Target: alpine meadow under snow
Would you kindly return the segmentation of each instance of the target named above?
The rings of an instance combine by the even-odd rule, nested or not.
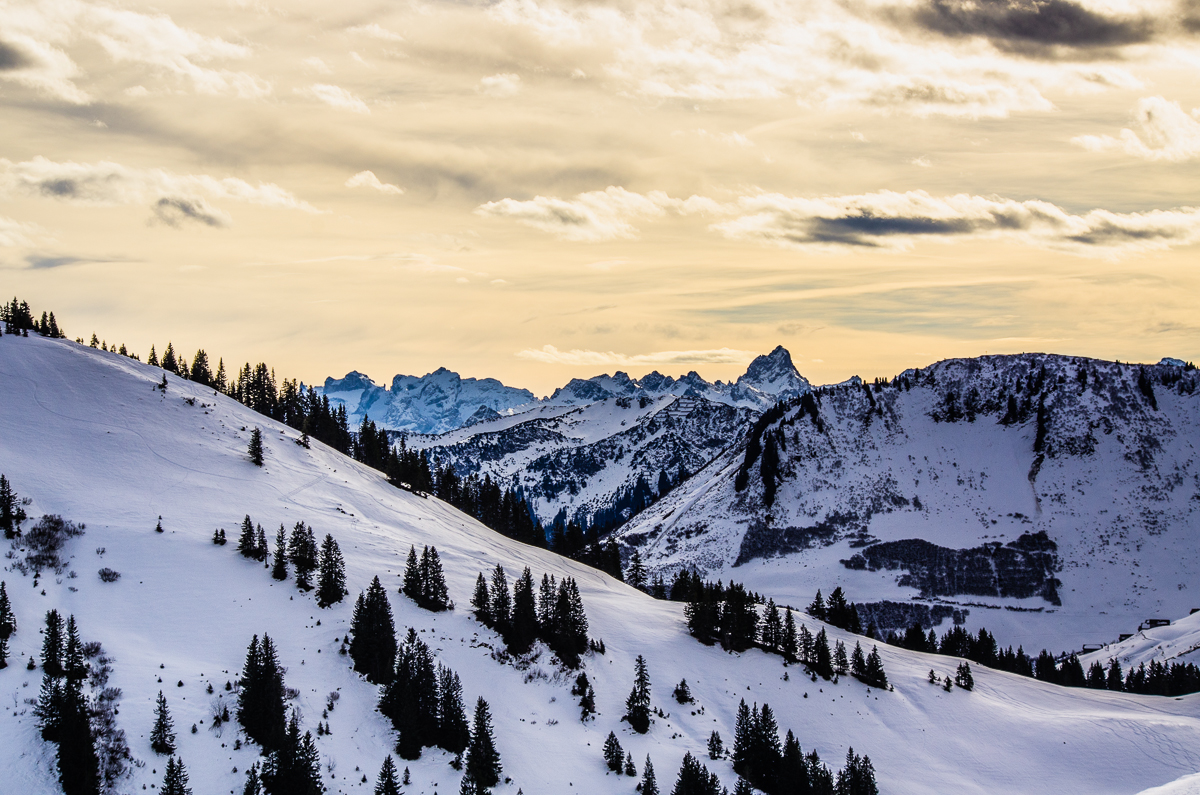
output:
[[[6,791],[37,794],[58,792],[54,745],[42,741],[33,709],[43,672],[24,663],[41,658],[43,618],[50,609],[74,618],[84,642],[99,642],[111,668],[106,686],[121,690],[112,718],[125,733],[134,760],[114,791],[132,792],[161,786],[168,759],[150,748],[158,694],[163,693],[174,721],[178,749],[195,793],[240,793],[259,752],[232,721],[215,727],[212,718],[232,703],[252,636],[271,636],[302,731],[313,731],[327,792],[370,793],[387,755],[395,751],[396,733],[376,708],[380,690],[354,671],[339,650],[348,633],[354,597],[377,576],[385,587],[400,639],[411,626],[437,658],[460,676],[466,705],[488,701],[503,772],[497,793],[633,793],[647,757],[653,760],[661,792],[670,792],[686,752],[701,760],[732,792],[738,779],[727,759],[709,759],[708,742],[714,729],[731,745],[739,703],[770,704],[779,726],[837,771],[851,749],[871,757],[881,793],[1143,792],[1192,792],[1200,765],[1200,694],[1170,698],[1061,687],[976,666],[972,690],[931,685],[928,676],[951,677],[960,660],[878,645],[891,689],[871,688],[846,675],[837,682],[810,679],[801,667],[755,649],[733,654],[689,636],[682,604],[657,600],[581,563],[503,537],[436,499],[394,488],[378,473],[314,441],[304,448],[299,433],[211,390],[123,356],[62,340],[6,334],[0,340],[0,469],[25,503],[26,531],[43,515],[58,515],[84,529],[64,542],[61,570],[19,567],[27,552],[18,538],[2,572],[18,627],[9,640],[9,666],[0,671],[0,776]],[[594,645],[580,663],[595,693],[596,715],[583,721],[572,688],[577,672],[561,668],[541,642],[525,657],[508,656],[498,635],[471,616],[470,602],[476,578],[501,564],[513,580],[525,569],[577,581]],[[349,597],[325,609],[289,579],[273,580],[269,565],[238,555],[234,544],[214,544],[214,531],[223,529],[232,543],[245,514],[268,531],[305,522],[319,539],[331,533],[344,555]],[[436,546],[454,609],[430,613],[399,593],[409,549]],[[456,793],[462,777],[448,752],[426,747],[419,760],[395,760],[411,777],[405,793]],[[622,722],[638,656],[644,657],[651,684],[651,725],[644,735]],[[608,772],[603,748],[611,731],[633,758],[638,778]],[[1196,643],[1195,616],[1160,642]],[[870,648],[874,642],[825,626],[829,639]],[[255,466],[247,452],[254,429],[261,430],[263,465]],[[685,678],[695,702],[681,705],[670,693]],[[798,613],[795,619],[815,633],[825,625]],[[1121,650],[1130,660],[1155,651],[1131,646]]]

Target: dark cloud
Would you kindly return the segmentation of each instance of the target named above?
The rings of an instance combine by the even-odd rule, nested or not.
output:
[[[76,180],[65,178],[59,179],[49,179],[41,181],[38,185],[38,190],[45,195],[56,198],[75,198],[79,192],[79,186]]]
[[[28,264],[31,269],[51,269],[87,261],[86,259],[72,256],[55,256],[31,255],[26,258]]]
[[[223,227],[228,225],[228,219],[224,215],[201,199],[191,199],[176,197],[165,197],[159,199],[153,206],[153,210],[158,221],[172,227],[178,227],[182,222],[193,221],[212,227]]]
[[[856,246],[875,247],[880,245],[879,239],[894,235],[911,236],[963,235],[972,232],[976,225],[972,220],[956,218],[888,217],[866,213],[834,218],[813,218],[805,223],[806,228],[795,235],[794,243],[829,243]]]
[[[1146,42],[1155,36],[1157,25],[1147,17],[1122,17],[1108,16],[1086,8],[1073,0],[932,0],[914,13],[916,22],[928,30],[951,36],[984,36],[1002,48],[1027,54],[1039,54],[1050,48],[1065,47],[1084,49],[1105,49]]]
[[[22,51],[13,45],[0,40],[0,71],[16,70],[32,65],[33,61]]]

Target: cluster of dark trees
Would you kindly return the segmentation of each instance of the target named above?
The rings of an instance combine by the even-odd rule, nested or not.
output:
[[[848,602],[841,587],[837,586],[830,594],[828,601],[824,599],[819,589],[807,609],[808,614],[817,619],[843,630],[857,634],[864,634],[856,603]]]
[[[277,532],[275,549],[271,569],[272,578],[283,581],[287,578],[289,562],[294,570],[297,587],[306,591],[313,590],[312,574],[317,572],[316,595],[319,607],[326,608],[341,601],[347,595],[344,560],[337,543],[330,533],[326,535],[319,549],[312,528],[301,521],[296,523],[289,538],[282,524]],[[263,528],[246,515],[243,520],[236,550],[244,557],[266,563],[268,556],[267,540]]]
[[[845,768],[836,777],[821,761],[815,750],[805,756],[790,729],[781,745],[776,721],[769,705],[748,707],[742,699],[737,712],[734,746],[731,753],[734,770],[750,785],[771,795],[876,795],[878,791],[875,784],[874,773],[869,757],[859,756],[849,749]]]
[[[433,655],[427,644],[419,638],[415,630],[410,628],[404,643],[400,645],[391,675],[382,688],[379,704],[380,712],[390,719],[398,734],[396,752],[404,759],[419,759],[423,747],[436,745],[457,756],[467,750],[470,734],[463,704],[462,687],[458,675],[444,665],[435,664]]]
[[[354,670],[363,674],[368,681],[377,684],[385,684],[389,682],[393,673],[397,649],[394,624],[392,614],[385,590],[376,576],[365,592],[361,592],[355,603],[351,624],[351,638],[348,650],[353,662]]]
[[[298,715],[294,710],[289,720],[286,713],[287,691],[284,682],[284,670],[280,664],[274,644],[268,635],[264,634],[261,641],[255,634],[248,649],[242,675],[239,681],[237,717],[248,738],[261,746],[266,757],[261,769],[254,765],[248,773],[246,791],[264,792],[268,795],[320,795],[326,790],[321,777],[320,760],[312,733],[308,730],[301,737]]]
[[[57,745],[57,768],[64,795],[97,795],[101,782],[100,762],[90,718],[89,701],[83,689],[88,673],[83,647],[73,614],[64,624],[57,610],[47,612],[42,651],[43,681],[35,709],[42,738]]]
[[[435,547],[425,546],[419,560],[415,551],[415,546],[411,546],[403,579],[402,593],[412,599],[419,606],[427,610],[438,612],[453,608],[453,603],[449,597],[439,556]]]
[[[578,667],[581,655],[589,648],[588,622],[577,584],[573,578],[564,577],[560,582],[550,575],[544,575],[535,595],[535,585],[530,569],[526,567],[516,581],[510,594],[503,566],[497,565],[492,573],[490,587],[482,572],[478,576],[471,602],[476,619],[500,633],[510,653],[519,654],[529,650],[535,640],[543,640],[565,666],[572,668]]]
[[[28,336],[28,331],[33,331],[45,337],[65,338],[65,334],[59,328],[53,313],[42,312],[40,321],[34,318],[34,314],[27,302],[20,301],[15,297],[7,304],[0,304],[0,322],[3,322],[5,334]]]
[[[719,641],[726,650],[743,651],[757,642],[759,617],[757,607],[763,601],[759,595],[748,591],[742,584],[732,582],[726,587],[719,581],[715,583],[702,581],[696,573],[680,572],[671,587],[671,600],[686,602],[685,613],[691,633],[705,644],[710,645]]]
[[[999,647],[993,635],[983,627],[974,635],[958,625],[947,630],[939,640],[933,628],[926,633],[920,624],[914,624],[902,634],[890,633],[885,640],[889,644],[917,651],[965,658],[988,667],[1069,687],[1085,687],[1152,695],[1177,696],[1200,691],[1200,668],[1192,663],[1163,663],[1153,660],[1149,666],[1144,664],[1125,673],[1116,659],[1112,659],[1107,668],[1097,661],[1086,672],[1076,654],[1056,656],[1044,649],[1035,657],[1031,657],[1020,646],[1015,652],[1010,645],[1006,650]]]
[[[585,526],[574,520],[564,521],[564,513],[560,512],[547,531],[549,548],[559,554],[603,571],[618,580],[624,581],[619,546],[611,540],[602,540],[602,534],[599,526],[594,524]]]
[[[6,582],[0,582],[0,669],[7,667],[8,647],[9,638],[16,632],[16,622],[6,590]]]

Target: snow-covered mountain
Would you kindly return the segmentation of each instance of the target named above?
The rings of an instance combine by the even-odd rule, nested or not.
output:
[[[510,488],[519,488],[545,526],[559,518],[586,526],[624,520],[698,470],[740,438],[757,412],[699,398],[663,394],[652,398],[645,395],[610,397],[578,407],[549,403],[518,415],[485,420],[436,437],[410,436],[405,439],[410,447],[426,450],[436,465],[452,464],[460,476],[472,474],[487,475]]]
[[[534,400],[534,394],[526,390],[506,386],[495,379],[461,378],[459,374],[443,368],[423,376],[395,375],[389,388],[378,386],[366,375],[353,370],[341,379],[327,378],[318,392],[328,397],[333,408],[345,406],[351,428],[357,429],[364,418],[369,416],[376,424],[388,429],[421,433],[440,433],[463,426],[480,417],[509,412]]]
[[[807,604],[817,590],[842,585],[857,602],[873,603],[871,618],[881,626],[896,626],[960,613],[970,626],[990,628],[1002,643],[1060,650],[1114,639],[1150,617],[1177,617],[1200,605],[1195,576],[1200,527],[1200,373],[1180,362],[1141,366],[1061,356],[1029,354],[944,361],[885,383],[830,386],[790,403],[786,412],[765,414],[745,441],[618,531],[627,555],[636,547],[654,571],[669,575],[680,567],[696,568],[711,578],[734,579],[795,604]]]
[[[649,399],[673,395],[761,411],[779,401],[796,397],[810,390],[809,382],[797,371],[787,350],[780,346],[769,354],[757,357],[735,382],[709,382],[693,371],[678,379],[653,372],[637,380],[620,371],[584,379],[573,379],[547,398],[537,399],[527,390],[508,387],[493,379],[464,378],[444,368],[421,377],[398,375],[393,378],[390,389],[376,385],[369,377],[355,371],[340,379],[327,378],[320,390],[335,407],[345,406],[351,426],[356,428],[366,415],[387,430],[437,435],[499,415],[521,413],[540,408],[578,407],[616,398]]]
[[[2,572],[17,620],[9,666],[0,672],[5,707],[0,714],[0,790],[27,795],[58,793],[52,747],[40,739],[28,699],[36,698],[42,673],[20,663],[40,656],[42,617],[51,607],[76,618],[85,641],[99,641],[112,668],[107,686],[120,689],[114,718],[137,758],[119,792],[151,791],[162,782],[164,761],[148,745],[156,695],[163,690],[175,719],[180,753],[196,793],[240,792],[258,748],[241,744],[236,723],[214,727],[211,718],[231,697],[223,684],[238,677],[252,635],[271,634],[305,730],[324,719],[331,731],[316,738],[325,784],[330,793],[368,793],[396,735],[375,708],[378,690],[354,673],[338,650],[348,629],[353,596],[377,574],[386,584],[397,627],[413,627],[437,657],[460,674],[468,704],[481,695],[490,702],[505,779],[494,791],[501,795],[629,794],[636,780],[606,773],[600,746],[613,730],[641,769],[648,754],[657,768],[660,791],[670,792],[684,752],[696,753],[730,790],[736,782],[728,760],[709,760],[704,749],[713,729],[730,741],[739,700],[771,704],[780,726],[794,730],[803,748],[839,768],[850,746],[873,760],[882,792],[894,795],[940,792],[1003,794],[1060,791],[1126,794],[1185,778],[1200,768],[1200,695],[1174,699],[1065,688],[976,667],[974,691],[947,693],[925,681],[930,667],[945,675],[958,661],[882,646],[879,651],[895,691],[876,692],[851,679],[813,682],[758,649],[732,655],[687,636],[680,604],[657,601],[581,564],[503,538],[445,505],[389,486],[380,475],[315,442],[309,450],[296,443],[297,433],[203,387],[168,376],[167,390],[159,391],[162,370],[66,341],[0,337],[0,466],[33,517],[55,513],[87,527],[61,550],[66,566],[35,579],[14,569],[18,543]],[[466,608],[476,574],[500,562],[513,575],[523,568],[577,579],[593,637],[604,639],[607,651],[583,658],[600,714],[583,724],[570,689],[573,678],[552,664],[547,653],[515,661],[497,653],[499,637],[473,620]],[[323,611],[291,581],[275,582],[263,566],[211,541],[215,527],[234,533],[244,513],[269,529],[302,521],[336,538],[344,554],[352,597]],[[423,611],[396,592],[409,545],[437,545],[456,610],[438,614]],[[399,763],[411,771],[410,795],[456,792],[461,777],[448,754],[427,747],[419,760]],[[644,736],[620,722],[638,654],[648,661],[654,705],[663,709]],[[246,458],[248,438],[261,427],[267,452],[261,469]],[[668,693],[685,676],[698,703],[679,706]],[[121,573],[114,583],[96,576],[101,567]],[[858,639],[830,627],[830,641]],[[820,623],[798,616],[815,632]]]

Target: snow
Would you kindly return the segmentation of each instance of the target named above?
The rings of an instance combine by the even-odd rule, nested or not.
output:
[[[20,495],[30,497],[29,515],[56,513],[87,526],[86,535],[68,542],[69,573],[34,582],[7,565],[3,573],[18,621],[9,668],[0,671],[0,777],[7,791],[41,795],[57,791],[51,750],[40,740],[26,698],[36,697],[41,675],[20,663],[40,649],[39,625],[50,607],[76,616],[84,639],[100,641],[115,660],[111,683],[123,690],[118,719],[140,761],[120,790],[131,793],[161,782],[164,759],[153,755],[147,740],[158,690],[167,696],[195,793],[239,792],[254,748],[232,749],[236,726],[210,729],[213,703],[231,699],[222,688],[239,673],[251,635],[266,632],[275,640],[306,729],[313,729],[331,690],[341,697],[328,719],[333,733],[317,739],[331,792],[368,793],[395,738],[373,706],[378,691],[355,675],[337,649],[347,629],[353,596],[377,574],[388,587],[398,629],[417,627],[440,660],[461,674],[468,704],[480,694],[490,701],[506,777],[498,793],[633,793],[635,779],[606,775],[600,745],[613,729],[639,765],[651,754],[663,790],[669,791],[685,750],[701,755],[714,728],[729,742],[739,699],[772,704],[782,728],[793,728],[805,750],[816,748],[829,765],[840,768],[849,746],[870,756],[887,795],[926,793],[1135,792],[1176,781],[1200,770],[1200,695],[1170,699],[1065,688],[976,667],[976,691],[946,693],[924,680],[930,667],[946,675],[958,660],[879,648],[895,692],[875,692],[852,680],[814,683],[759,650],[737,655],[702,646],[686,634],[681,605],[656,601],[587,567],[500,537],[446,505],[392,488],[382,476],[314,442],[310,450],[293,443],[298,434],[210,391],[169,375],[165,395],[156,389],[163,371],[68,341],[0,338],[0,468]],[[569,681],[543,655],[524,671],[492,659],[497,639],[465,610],[476,574],[500,562],[513,575],[523,568],[577,578],[594,637],[605,639],[608,654],[585,657],[601,713],[594,722],[580,724]],[[302,520],[337,539],[346,558],[351,598],[328,610],[235,552],[237,525],[247,512],[269,532]],[[396,593],[409,545],[436,544],[458,609],[446,615],[424,612]],[[620,720],[638,653],[647,657],[656,704],[668,712],[645,736],[632,735]],[[459,778],[445,754],[428,749],[411,769],[410,795],[456,792]],[[246,459],[247,439],[255,426],[263,429],[266,465],[257,468]],[[703,714],[671,701],[670,688],[686,676]],[[732,790],[735,780],[727,761],[706,761]],[[121,571],[120,581],[106,585],[95,574],[102,565]],[[227,530],[228,546],[210,544],[217,527]],[[831,628],[831,639],[856,640]],[[160,513],[166,533],[152,532]]]

